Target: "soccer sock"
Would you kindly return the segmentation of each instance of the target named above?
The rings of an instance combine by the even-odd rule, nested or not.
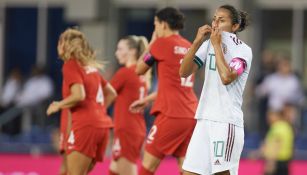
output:
[[[109,169],[109,175],[118,175],[120,174],[116,173]]]
[[[154,175],[154,172],[151,172],[144,167],[142,165],[139,172],[139,175]]]

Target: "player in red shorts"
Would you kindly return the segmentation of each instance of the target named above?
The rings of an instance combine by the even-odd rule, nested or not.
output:
[[[154,22],[155,28],[149,47],[148,52],[144,54],[138,63],[136,71],[140,74],[145,73],[156,61],[158,74],[158,87],[157,94],[136,102],[130,107],[134,110],[147,103],[151,100],[155,99],[151,112],[156,118],[147,139],[145,149],[140,175],[149,175],[154,174],[161,160],[167,155],[171,155],[177,158],[180,168],[184,159],[185,153],[195,125],[196,121],[193,119],[197,105],[197,99],[193,89],[193,76],[186,78],[181,78],[178,72],[183,58],[192,44],[179,34],[179,30],[184,27],[184,15],[175,8],[164,8],[156,13]]]
[[[71,128],[68,136],[65,140],[67,160],[67,173],[71,175],[83,175],[88,173],[94,166],[97,161],[101,161],[108,142],[109,132],[109,128],[112,127],[112,122],[106,113],[106,107],[108,107],[116,97],[116,92],[110,84],[106,82],[96,69],[101,66],[96,60],[95,53],[90,46],[83,33],[74,29],[68,29],[63,33],[61,34],[58,45],[58,52],[60,57],[64,62],[62,70],[63,76],[63,100],[54,102],[50,104],[47,110],[47,114],[50,115],[63,109],[69,109],[71,116]]]
[[[109,175],[137,175],[137,168],[136,161],[139,159],[141,150],[145,139],[146,129],[143,112],[135,113],[129,112],[129,107],[134,100],[142,99],[147,94],[148,84],[147,77],[137,75],[135,71],[137,60],[143,53],[148,44],[148,42],[146,38],[142,36],[131,36],[133,35],[122,38],[118,43],[115,54],[119,64],[124,65],[114,75],[110,82],[117,92],[118,95],[115,101],[114,108],[114,138],[112,151],[113,157],[110,167]]]

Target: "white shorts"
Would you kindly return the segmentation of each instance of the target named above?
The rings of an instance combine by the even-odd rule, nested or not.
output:
[[[206,120],[197,120],[197,123],[187,150],[186,156],[182,168],[187,171],[203,175],[210,175],[228,170],[230,171],[230,175],[237,175],[238,173],[239,162],[244,143],[244,128],[236,126],[232,124],[217,122]]]

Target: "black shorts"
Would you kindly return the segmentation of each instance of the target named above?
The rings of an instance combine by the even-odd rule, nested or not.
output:
[[[277,161],[276,164],[276,169],[274,175],[289,175],[289,167],[290,161]]]

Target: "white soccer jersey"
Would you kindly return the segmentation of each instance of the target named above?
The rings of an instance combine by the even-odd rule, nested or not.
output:
[[[233,124],[239,126],[243,127],[243,113],[241,108],[242,104],[242,97],[244,88],[250,71],[252,59],[252,52],[250,47],[240,40],[239,40],[235,34],[226,32],[222,32],[222,48],[226,62],[229,64],[233,58],[240,58],[246,61],[247,65],[243,73],[235,80],[231,84],[227,85],[223,84],[219,75],[216,65],[214,49],[210,41],[211,40],[206,40],[201,46],[198,50],[195,55],[194,61],[200,66],[205,65],[205,79],[202,90],[201,96],[196,113],[195,119],[205,119],[220,122],[224,122]]]

